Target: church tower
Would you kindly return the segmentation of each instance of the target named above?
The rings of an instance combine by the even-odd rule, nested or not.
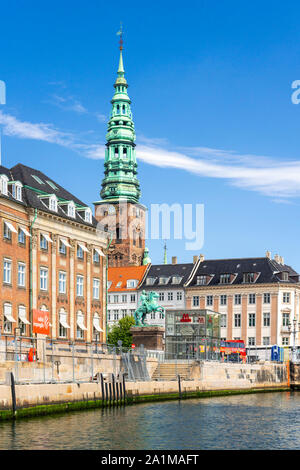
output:
[[[100,194],[102,200],[95,203],[95,217],[104,227],[113,232],[109,256],[109,266],[142,265],[144,260],[145,242],[145,221],[146,207],[139,203],[141,193],[140,186],[137,176],[137,165],[135,143],[135,132],[131,109],[131,101],[127,92],[128,85],[125,76],[122,52],[123,48],[122,33],[120,31],[120,55],[116,81],[114,85],[115,91],[111,101],[112,107],[106,137],[106,144],[104,168],[104,177]]]

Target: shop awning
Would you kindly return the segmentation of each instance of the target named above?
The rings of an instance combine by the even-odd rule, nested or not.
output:
[[[69,329],[70,327],[67,322],[67,314],[60,313],[59,316],[59,321],[61,325],[65,328]]]
[[[104,253],[98,248],[94,248],[95,250],[100,256],[105,257]]]
[[[18,233],[16,229],[14,227],[10,222],[4,221],[5,225],[7,226],[9,230],[15,233]]]
[[[31,235],[27,230],[27,229],[21,226],[19,226],[20,229],[26,236],[31,237]]]
[[[65,239],[61,238],[60,237],[60,241],[67,247],[71,248],[71,246]]]
[[[25,324],[29,324],[31,323],[27,320],[26,315],[26,309],[24,308],[19,308],[19,319]]]
[[[77,325],[81,328],[79,329],[86,330],[88,329],[84,326],[84,317],[82,316],[78,316],[77,319]]]
[[[50,243],[53,243],[52,239],[50,238],[48,234],[42,233],[42,234],[46,240]]]
[[[95,329],[99,332],[105,332],[101,329],[100,325],[100,321],[99,318],[94,318],[93,321],[93,325]]]
[[[13,318],[11,310],[11,306],[10,305],[8,306],[9,305],[4,305],[4,315],[7,320],[12,323],[14,323],[17,321]]]
[[[88,252],[90,251],[83,245],[84,244],[79,243],[78,244],[81,248],[83,251]]]

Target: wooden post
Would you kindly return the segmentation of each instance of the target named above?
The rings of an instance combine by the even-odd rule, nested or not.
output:
[[[115,384],[115,377],[113,373],[112,376],[112,387],[113,397],[113,401],[114,403],[116,399]]]
[[[120,381],[118,385],[120,389],[120,401],[122,404],[123,397],[122,382]]]
[[[119,404],[119,383],[117,380],[116,385],[116,396],[117,404]]]
[[[126,388],[125,381],[125,377],[124,373],[122,377],[123,391],[124,403],[126,403]]]
[[[103,374],[101,373],[100,375],[101,385],[102,404],[103,406],[104,400],[104,383]]]
[[[112,384],[113,383],[109,382],[109,401],[111,405],[112,397]]]
[[[107,404],[108,398],[108,384],[109,383],[105,382],[105,400]]]
[[[11,389],[12,403],[13,418],[15,418],[16,414],[16,400],[15,383],[14,376],[12,372],[10,374]]]
[[[178,383],[179,395],[179,399],[183,398],[182,397],[181,388],[181,379],[179,374],[178,377]]]

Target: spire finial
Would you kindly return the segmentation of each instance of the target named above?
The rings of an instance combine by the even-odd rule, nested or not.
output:
[[[164,247],[164,264],[167,264],[167,247],[166,242],[165,240]]]
[[[123,41],[122,37],[123,35],[123,31],[122,22],[120,25],[120,29],[117,33],[120,37],[120,42],[119,40],[120,47],[119,45],[120,52],[119,65],[118,70],[118,74],[119,76],[124,78],[124,70],[122,53],[123,47]]]
[[[120,51],[124,50],[123,49],[123,42],[122,35],[123,37],[123,32],[122,21],[120,24],[120,29],[117,33],[117,35],[121,36],[120,37],[119,46]]]

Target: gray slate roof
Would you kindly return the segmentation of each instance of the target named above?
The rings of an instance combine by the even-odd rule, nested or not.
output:
[[[19,181],[23,184],[22,195],[22,201],[16,201],[11,194],[7,196],[1,194],[1,197],[10,199],[20,204],[49,213],[56,214],[66,219],[76,221],[87,226],[96,226],[98,221],[92,216],[92,223],[87,222],[76,212],[75,218],[69,217],[62,207],[58,206],[57,212],[51,211],[47,205],[42,202],[38,195],[45,194],[55,194],[59,201],[73,201],[77,205],[84,207],[89,207],[51,178],[38,170],[29,167],[22,164],[18,164],[10,169],[0,165],[0,175],[4,174],[8,177],[10,181]],[[42,185],[33,177],[35,176],[40,179],[43,183]],[[55,189],[48,183],[50,182],[55,185]]]
[[[160,288],[160,289],[173,287],[175,288],[182,287],[188,279],[195,265],[192,263],[187,263],[185,264],[171,264],[151,265],[147,275],[144,280],[144,282],[140,285],[140,289],[147,289]],[[159,277],[165,277],[169,279],[167,284],[159,284]],[[181,277],[181,281],[178,283],[172,283],[172,276],[177,276]],[[147,285],[147,278],[155,278],[155,282],[151,285]]]
[[[245,258],[227,259],[205,260],[200,263],[194,274],[192,279],[189,283],[189,287],[197,285],[197,276],[208,275],[214,275],[208,285],[220,285],[220,274],[234,274],[238,275],[233,279],[232,285],[239,284],[244,284],[243,279],[243,273],[259,273],[255,284],[270,283],[285,283],[289,282],[293,283],[297,283],[299,279],[299,275],[293,268],[288,265],[279,263],[272,259],[265,257],[258,258]],[[289,272],[289,281],[283,281],[281,273],[284,272]]]

